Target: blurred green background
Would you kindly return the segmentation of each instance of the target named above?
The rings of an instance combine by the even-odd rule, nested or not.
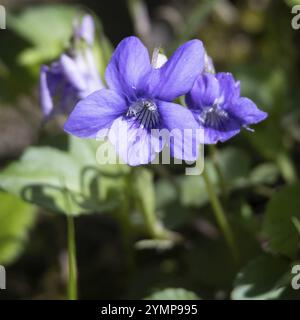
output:
[[[291,8],[300,1],[258,0],[235,1],[223,0],[177,0],[53,1],[1,0],[7,11],[7,30],[0,30],[0,190],[0,253],[0,264],[5,266],[7,271],[7,290],[0,290],[0,299],[62,299],[66,298],[67,265],[66,213],[76,215],[75,221],[79,277],[79,299],[169,298],[234,299],[300,299],[300,291],[291,287],[291,269],[294,264],[300,264],[300,170],[300,92],[299,88],[300,52],[300,30],[293,30]],[[256,102],[258,106],[269,114],[268,119],[255,127],[255,134],[246,131],[214,149],[205,148],[205,167],[221,200],[233,230],[239,254],[237,259],[233,258],[215,221],[202,176],[184,176],[184,166],[148,166],[132,169],[122,166],[100,167],[95,164],[95,144],[68,137],[62,130],[62,119],[55,119],[44,126],[38,99],[38,77],[40,65],[54,60],[66,49],[72,30],[72,20],[79,10],[97,15],[97,40],[100,71],[104,71],[112,50],[124,36],[137,34],[151,50],[158,43],[168,55],[180,44],[192,38],[202,39],[218,71],[230,71],[241,81],[242,93]],[[147,220],[148,216],[156,218],[152,225]],[[167,236],[161,236],[160,230],[166,231]],[[66,203],[65,198],[71,196],[71,201]]]

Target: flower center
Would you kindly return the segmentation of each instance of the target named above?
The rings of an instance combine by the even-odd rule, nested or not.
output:
[[[139,123],[140,127],[147,129],[151,129],[156,127],[159,121],[159,115],[156,104],[151,100],[147,99],[140,99],[130,105],[126,115],[129,117],[135,118],[135,120]]]
[[[222,124],[224,121],[228,119],[228,113],[217,104],[215,104],[212,106],[204,107],[204,108],[199,115],[199,120],[203,126],[215,128],[219,128]]]

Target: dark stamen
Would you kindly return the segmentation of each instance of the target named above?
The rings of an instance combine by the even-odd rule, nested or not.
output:
[[[223,121],[227,119],[228,118],[228,114],[225,110],[221,108],[216,104],[212,105],[214,106],[205,107],[199,115],[199,120],[204,126],[208,127],[217,128],[221,126],[222,126]]]
[[[129,108],[126,115],[129,117],[134,117],[142,128],[151,129],[156,127],[159,121],[159,115],[158,113],[156,104],[152,101],[147,99],[140,99],[132,104]]]

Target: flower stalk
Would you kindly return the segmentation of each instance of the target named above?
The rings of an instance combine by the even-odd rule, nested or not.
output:
[[[75,232],[75,228],[74,219],[71,215],[67,215],[67,226],[68,248],[68,299],[71,300],[77,300],[77,270],[76,251]]]
[[[229,193],[227,188],[225,179],[219,162],[218,155],[218,150],[214,144],[210,145],[209,144],[212,160],[214,165],[218,176],[219,183],[221,188],[222,194],[225,199],[227,199]]]
[[[217,222],[224,236],[228,246],[230,249],[234,258],[238,261],[238,251],[235,242],[234,236],[224,210],[216,194],[213,186],[208,174],[207,174],[205,170],[204,170],[202,174],[204,181],[205,181],[206,189],[208,193],[211,205]]]

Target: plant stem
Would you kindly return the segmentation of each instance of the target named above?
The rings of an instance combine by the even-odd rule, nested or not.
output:
[[[150,236],[155,239],[163,239],[168,237],[166,230],[163,227],[158,221],[157,218],[152,210],[148,210],[147,208],[142,208],[141,211],[143,215],[144,220]]]
[[[208,193],[215,217],[219,226],[223,233],[226,241],[228,245],[232,252],[233,256],[237,261],[238,259],[238,253],[235,242],[233,234],[225,213],[219,200],[215,192],[215,190],[209,177],[205,170],[204,170],[202,174],[203,177],[205,182],[206,188],[206,189]]]
[[[67,226],[68,248],[68,296],[69,300],[77,300],[77,270],[76,253],[75,232],[74,218],[71,215],[67,215]]]
[[[221,189],[223,197],[226,199],[228,198],[228,192],[224,176],[221,168],[220,165],[218,157],[218,150],[215,145],[209,145],[210,149],[211,157],[217,173]]]
[[[128,200],[128,194],[126,194],[120,205],[115,211],[115,216],[116,218],[119,222],[121,235],[122,237],[122,242],[125,253],[126,260],[126,264],[128,269],[129,274],[133,274],[135,268],[135,264],[133,248],[132,241],[133,243],[133,238],[132,233],[133,231],[130,224],[129,204],[127,198]]]

